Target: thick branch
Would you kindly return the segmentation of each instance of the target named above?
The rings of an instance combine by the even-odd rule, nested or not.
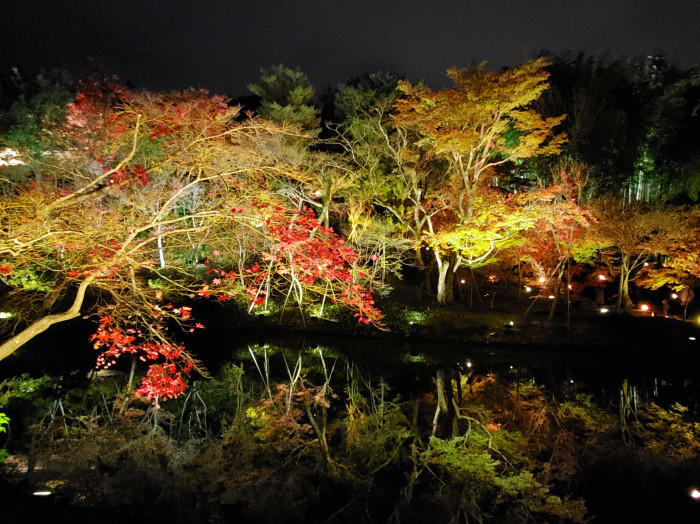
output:
[[[80,285],[73,303],[69,309],[61,313],[47,315],[36,321],[15,336],[0,345],[0,361],[12,354],[26,343],[55,324],[73,319],[79,316],[87,288],[95,278],[93,277],[87,277]]]

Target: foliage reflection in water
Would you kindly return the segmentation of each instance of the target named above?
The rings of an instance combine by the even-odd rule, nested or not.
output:
[[[73,377],[31,379],[27,376],[4,381],[0,387],[0,404],[13,420],[13,437],[6,446],[12,455],[4,472],[5,483],[31,491],[50,490],[57,503],[97,511],[120,509],[167,520],[195,522],[237,517],[273,522],[318,521],[347,522],[467,522],[576,521],[659,516],[679,523],[694,518],[699,506],[688,494],[696,483],[700,450],[697,385],[679,377],[660,379],[639,374],[627,375],[612,361],[591,369],[572,358],[473,350],[468,354],[409,351],[402,354],[390,350],[384,359],[345,358],[342,350],[319,345],[303,349],[251,344],[234,351],[233,361],[222,363],[211,380],[194,382],[185,396],[153,406],[132,397],[123,375],[84,380]]]

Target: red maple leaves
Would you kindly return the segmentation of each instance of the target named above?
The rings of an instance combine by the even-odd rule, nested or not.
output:
[[[119,358],[126,354],[137,355],[140,360],[153,362],[149,367],[145,376],[142,380],[140,387],[134,392],[137,397],[144,397],[156,403],[160,400],[165,400],[178,397],[186,390],[186,384],[184,378],[189,375],[193,368],[193,363],[187,359],[183,346],[159,341],[154,342],[145,340],[144,335],[140,330],[132,328],[123,329],[118,326],[110,315],[104,315],[100,318],[98,329],[89,339],[93,342],[93,348],[103,350],[98,357],[96,367],[104,369],[113,366]],[[158,359],[163,362],[155,363]]]

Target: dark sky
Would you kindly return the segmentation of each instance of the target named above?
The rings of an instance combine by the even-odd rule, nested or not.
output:
[[[261,66],[279,63],[302,68],[319,92],[357,74],[379,70],[393,71],[440,88],[446,68],[486,60],[493,66],[515,65],[535,56],[540,49],[584,51],[591,54],[607,53],[613,57],[634,57],[662,50],[674,62],[684,67],[700,61],[700,0],[502,0],[394,1],[336,0],[258,1],[109,0],[4,0],[0,26],[0,67],[4,71],[14,65],[32,69],[60,67],[75,71],[98,67],[140,87],[176,89],[192,86],[237,96],[247,94],[246,85],[256,80]]]

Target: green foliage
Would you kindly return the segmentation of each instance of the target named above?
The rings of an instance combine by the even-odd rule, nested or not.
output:
[[[41,397],[51,393],[55,389],[56,385],[54,379],[48,376],[44,376],[37,378],[30,377],[27,373],[23,373],[21,376],[3,380],[0,384],[0,406],[7,406],[14,401],[30,401],[35,402],[40,401]]]
[[[259,115],[275,122],[295,125],[312,132],[318,132],[318,127],[320,123],[319,112],[310,102],[315,92],[307,76],[297,68],[292,70],[280,64],[261,69],[261,77],[258,83],[248,85],[250,91],[261,98],[261,104],[258,110]]]
[[[4,433],[7,431],[7,427],[9,427],[10,419],[5,413],[0,412],[0,433]],[[9,454],[5,448],[0,448],[0,466],[4,463],[9,456]]]
[[[406,323],[411,324],[424,324],[428,316],[428,311],[405,309],[403,312],[403,319]]]
[[[49,292],[53,289],[55,284],[51,277],[50,273],[42,271],[37,266],[29,266],[23,267],[19,266],[6,279],[9,285],[17,288],[21,288],[26,291],[36,291]]]
[[[399,76],[389,73],[377,72],[352,79],[346,84],[340,87],[335,96],[334,102],[337,120],[341,122],[345,128],[349,129],[355,139],[364,137],[364,131],[368,131],[367,121],[387,110],[401,93],[398,89]]]
[[[388,402],[383,402],[376,409],[368,413],[361,409],[356,404],[348,410],[348,418],[346,424],[346,442],[348,453],[348,458],[353,465],[355,471],[364,475],[370,475],[374,473],[399,459],[402,446],[411,437],[410,424],[398,405]]]
[[[698,202],[700,195],[700,168],[695,168],[686,178],[686,190],[688,195],[693,202]]]
[[[582,500],[569,501],[550,494],[549,489],[534,477],[532,472],[526,470],[514,472],[504,466],[501,461],[495,459],[488,448],[469,435],[445,440],[431,437],[428,450],[422,453],[422,459],[429,465],[442,471],[448,476],[441,479],[454,488],[459,487],[456,511],[461,511],[474,518],[481,519],[485,515],[504,511],[516,520],[531,520],[534,513],[542,513],[575,520],[582,520],[585,514],[585,506]]]
[[[687,407],[676,402],[666,409],[653,402],[644,405],[642,410],[638,411],[635,431],[640,438],[644,447],[656,455],[662,457],[681,459],[692,459],[700,455],[700,423],[693,420],[689,415]]]
[[[66,116],[66,104],[71,100],[71,94],[67,88],[68,79],[55,80],[43,75],[38,75],[30,84],[25,84],[23,90],[7,112],[0,116],[0,127],[4,133],[0,142],[8,146],[30,151],[33,155],[38,155],[51,146],[52,139],[49,132],[62,124]]]

